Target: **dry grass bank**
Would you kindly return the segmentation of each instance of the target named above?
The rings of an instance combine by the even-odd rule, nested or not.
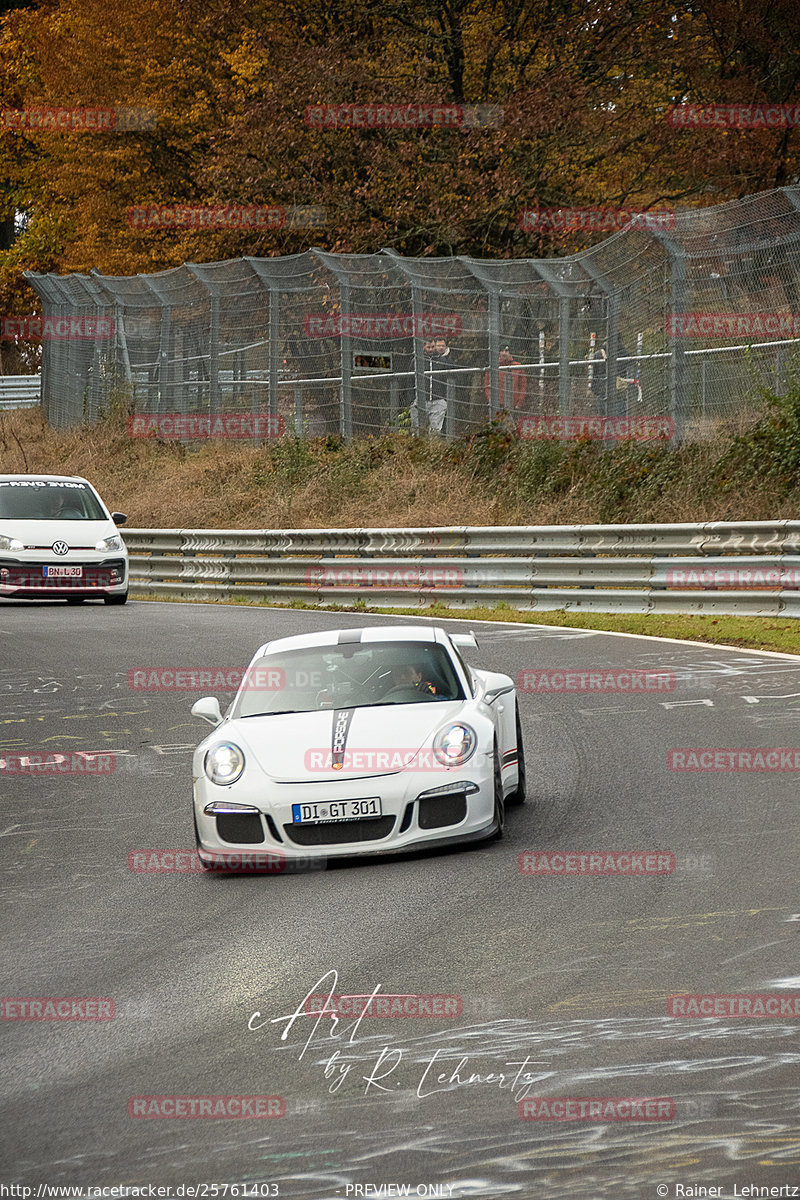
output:
[[[671,449],[660,445],[623,443],[610,450],[589,442],[572,444],[522,442],[498,426],[457,445],[398,434],[342,445],[336,437],[304,443],[290,437],[259,448],[234,442],[195,443],[191,448],[152,439],[131,439],[118,419],[66,431],[49,429],[36,409],[0,415],[0,471],[60,472],[87,476],[111,507],[127,512],[131,527],[274,528],[489,524],[539,524],[767,519],[798,516],[800,472],[764,445],[763,431],[738,438]],[[800,433],[778,429],[782,449],[800,458]]]

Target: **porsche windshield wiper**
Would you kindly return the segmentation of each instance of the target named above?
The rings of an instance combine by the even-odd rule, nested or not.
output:
[[[255,717],[277,715],[298,715],[317,710],[277,710],[275,711],[268,711],[255,713],[241,714],[240,713],[241,719],[247,719],[251,717]]]

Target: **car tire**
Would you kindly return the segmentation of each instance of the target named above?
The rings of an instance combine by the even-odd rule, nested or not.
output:
[[[503,792],[501,761],[496,739],[494,743],[493,768],[494,798],[494,819],[495,831],[492,840],[500,840],[503,836],[505,820],[505,804]]]
[[[128,592],[127,589],[125,593],[114,595],[104,597],[104,603],[108,605],[124,605],[128,599]]]
[[[516,713],[516,739],[518,759],[518,784],[514,791],[508,797],[505,803],[516,806],[524,804],[526,800],[526,767],[519,709],[517,706]]]

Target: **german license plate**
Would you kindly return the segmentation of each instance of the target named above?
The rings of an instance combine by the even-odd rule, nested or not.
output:
[[[292,804],[292,819],[294,824],[312,824],[382,817],[382,803],[379,797],[362,799]]]
[[[81,578],[83,575],[83,566],[76,566],[57,565],[53,566],[44,566],[44,576],[50,578]]]

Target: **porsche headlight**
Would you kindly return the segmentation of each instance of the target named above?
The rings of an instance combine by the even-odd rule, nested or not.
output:
[[[0,534],[0,551],[18,552],[24,550],[24,543],[18,539]]]
[[[473,754],[477,745],[477,737],[473,729],[466,724],[456,723],[439,731],[434,740],[433,747],[435,757],[441,764],[449,766],[462,766]]]
[[[99,552],[117,551],[121,550],[123,545],[121,537],[115,534],[97,542],[94,549]]]
[[[205,756],[204,767],[207,776],[214,784],[222,786],[231,784],[237,781],[241,775],[245,765],[244,755],[240,748],[232,743],[222,743],[209,750]]]

